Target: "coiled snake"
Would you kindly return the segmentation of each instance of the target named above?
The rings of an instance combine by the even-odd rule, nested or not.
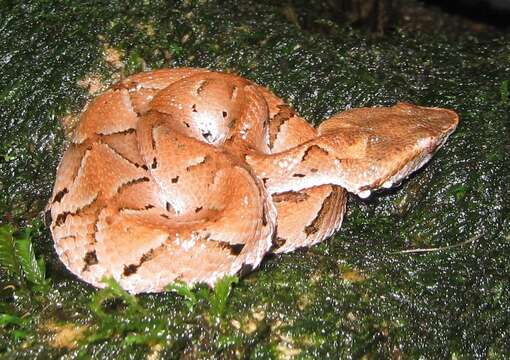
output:
[[[212,283],[227,274],[245,273],[257,267],[267,252],[286,252],[320,242],[340,227],[346,204],[346,191],[365,197],[378,188],[393,186],[428,161],[458,124],[458,117],[453,111],[401,103],[391,107],[361,108],[342,112],[325,121],[315,129],[270,91],[238,76],[192,68],[176,68],[141,73],[123,80],[88,104],[75,130],[72,143],[65,153],[58,168],[53,194],[48,205],[56,251],[67,268],[82,279],[99,287],[103,276],[112,276],[127,290],[133,293],[162,291],[167,284],[176,280]]]

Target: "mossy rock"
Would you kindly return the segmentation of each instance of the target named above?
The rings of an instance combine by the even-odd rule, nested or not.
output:
[[[184,1],[170,6],[166,2],[100,3],[28,1],[21,4],[0,3],[0,134],[0,210],[5,220],[22,228],[40,216],[52,187],[55,170],[65,145],[65,120],[82,108],[94,90],[140,70],[176,66],[197,66],[238,73],[270,88],[291,103],[305,117],[316,123],[339,111],[353,107],[393,104],[398,101],[455,109],[461,117],[460,126],[431,162],[397,189],[377,194],[365,202],[351,196],[344,226],[332,239],[311,249],[266,259],[261,268],[234,286],[225,311],[214,321],[201,301],[194,306],[172,293],[138,296],[138,302],[143,311],[128,311],[131,307],[111,300],[107,305],[114,322],[110,329],[91,307],[91,297],[97,291],[71,276],[58,261],[46,228],[35,234],[35,250],[47,260],[51,289],[43,295],[10,286],[8,275],[0,272],[0,312],[22,317],[25,325],[0,325],[0,356],[31,359],[63,356],[91,358],[291,358],[387,358],[391,357],[418,358],[504,358],[510,351],[510,176],[509,91],[510,36],[449,38],[448,34],[411,34],[399,31],[379,39],[327,22],[328,34],[307,32],[288,22],[277,7],[256,1]],[[102,336],[90,336],[99,328]]]

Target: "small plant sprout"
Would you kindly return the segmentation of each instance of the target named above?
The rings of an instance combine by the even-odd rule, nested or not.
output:
[[[46,268],[44,260],[42,257],[37,258],[33,248],[32,239],[33,227],[28,227],[16,233],[14,226],[8,224],[0,226],[0,265],[11,277],[19,287],[26,284],[30,285],[32,290],[43,293],[49,290],[50,280],[46,278]]]

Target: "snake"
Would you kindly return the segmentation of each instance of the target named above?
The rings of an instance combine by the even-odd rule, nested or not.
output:
[[[293,107],[266,88],[238,75],[199,68],[172,68],[142,72],[123,79],[89,102],[81,113],[68,147],[64,152],[57,170],[53,192],[46,208],[56,253],[65,266],[80,279],[96,287],[104,287],[104,277],[112,277],[129,293],[161,292],[171,283],[179,280],[188,284],[205,283],[211,286],[226,275],[244,276],[258,267],[267,253],[285,253],[314,245],[333,235],[341,227],[349,192],[365,199],[378,189],[394,187],[427,162],[455,129],[460,119],[453,110],[402,103],[396,105],[348,109],[325,120],[315,127],[297,114]]]

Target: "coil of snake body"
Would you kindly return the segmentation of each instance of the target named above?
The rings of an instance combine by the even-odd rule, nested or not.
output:
[[[123,80],[88,104],[75,130],[71,145],[65,152],[58,169],[53,194],[48,205],[56,252],[69,270],[88,283],[101,288],[103,276],[113,276],[123,288],[133,293],[162,291],[167,284],[180,280],[188,283],[205,282],[211,285],[225,275],[244,274],[257,267],[267,252],[281,253],[315,244],[330,236],[340,227],[346,205],[347,191],[366,198],[372,191],[393,186],[426,163],[457,126],[458,118],[453,111],[401,103],[391,107],[361,108],[338,113],[315,128],[269,90],[238,76],[193,68],[176,68],[141,73]]]

